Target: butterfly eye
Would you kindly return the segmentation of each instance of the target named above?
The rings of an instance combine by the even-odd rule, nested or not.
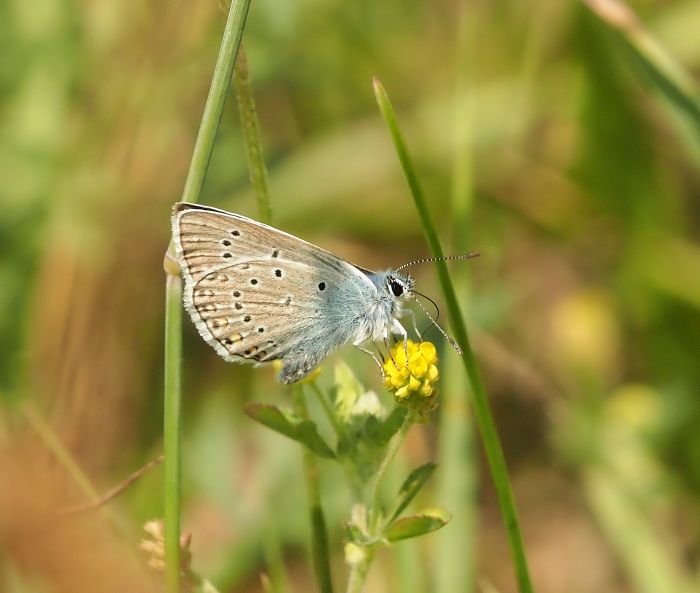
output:
[[[390,279],[388,284],[391,291],[396,298],[402,295],[404,291],[404,287],[402,283],[394,279]]]

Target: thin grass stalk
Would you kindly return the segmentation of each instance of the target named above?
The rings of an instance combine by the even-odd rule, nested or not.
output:
[[[179,592],[181,562],[180,553],[181,466],[181,368],[182,346],[182,283],[180,277],[169,273],[166,277],[165,357],[164,404],[164,466],[165,484],[164,507],[164,530],[166,590],[170,593]]]
[[[196,202],[199,198],[213,150],[214,143],[219,126],[237,57],[250,4],[250,0],[235,0],[230,6],[221,44],[201,122],[182,196],[182,201]]]
[[[476,535],[478,521],[477,512],[477,484],[478,480],[475,449],[476,441],[471,415],[465,395],[469,393],[468,380],[460,369],[461,363],[457,354],[447,351],[442,362],[442,374],[444,380],[441,392],[441,410],[438,434],[438,464],[439,470],[436,474],[436,495],[438,503],[453,512],[449,529],[443,529],[434,534],[432,582],[434,593],[469,593],[475,590],[475,557],[477,552]]]
[[[438,435],[438,465],[440,469],[436,476],[436,493],[439,503],[452,512],[451,529],[443,529],[434,535],[432,582],[434,593],[469,593],[475,589],[475,570],[477,515],[476,485],[478,481],[474,431],[465,395],[469,393],[468,379],[460,369],[461,363],[457,354],[449,347],[443,360],[444,377]],[[462,0],[458,3],[455,68],[453,158],[451,180],[451,213],[452,247],[456,253],[465,251],[464,230],[468,228],[474,197],[472,144],[470,140],[473,129],[474,110],[473,59],[477,41],[474,36],[473,7],[467,0]],[[465,265],[453,278],[459,294],[467,294],[469,289]]]
[[[51,453],[66,470],[78,487],[87,498],[90,504],[100,500],[100,494],[83,471],[78,462],[64,445],[59,436],[53,428],[31,403],[27,403],[21,408],[26,419],[42,440]],[[121,535],[126,535],[117,516],[109,506],[100,506],[99,511],[109,520],[111,524]],[[61,509],[61,513],[72,513],[72,508]]]
[[[250,180],[256,196],[260,221],[270,224],[272,219],[272,213],[267,172],[263,156],[262,145],[260,138],[259,127],[254,97],[249,78],[249,70],[245,48],[241,45],[235,68],[234,84],[239,113],[245,144],[248,163]]]
[[[42,440],[48,449],[65,469],[86,497],[91,501],[98,500],[100,495],[69,450],[65,447],[61,440],[53,428],[49,424],[38,412],[32,403],[27,403],[23,406],[22,411],[26,419]]]
[[[173,260],[171,243],[165,258],[166,286],[164,415],[164,459],[165,483],[164,506],[165,569],[166,589],[169,593],[177,593],[180,589],[180,520],[181,498],[181,412],[182,284],[177,265]],[[197,202],[206,176],[241,40],[251,0],[237,0],[231,4],[220,48],[182,196],[182,201]]]
[[[290,589],[288,582],[281,545],[277,518],[273,512],[268,519],[263,540],[263,550],[265,562],[268,573],[266,576],[267,581],[266,588],[271,593],[288,593]],[[270,508],[274,508],[273,496],[268,497]]]
[[[271,223],[272,211],[267,170],[263,156],[262,143],[260,139],[260,130],[252,87],[250,83],[249,69],[244,45],[241,43],[234,71],[234,87],[247,158],[250,182],[256,197],[258,209],[258,217],[262,222]],[[285,568],[281,541],[275,518],[271,517],[266,528],[264,544],[265,560],[269,575],[267,586],[275,593],[284,593],[289,590]]]
[[[503,519],[506,527],[520,593],[532,593],[533,590],[528,569],[515,503],[501,444],[489,406],[488,399],[470,343],[467,330],[445,261],[437,261],[436,267],[450,317],[451,324],[457,341],[464,351],[462,361],[472,389],[474,410],[498,499]],[[374,79],[374,90],[378,105],[390,133],[419,214],[427,241],[434,256],[439,258],[444,256],[442,246],[424,197],[406,146],[397,124],[396,117],[387,94],[380,81]]]
[[[321,593],[333,593],[333,588],[331,575],[329,545],[325,518],[321,504],[320,484],[318,462],[313,453],[304,447],[303,452],[303,469],[308,492],[309,506],[309,514],[312,534],[311,543],[311,549],[313,565],[319,588]],[[292,387],[294,403],[298,413],[305,420],[309,420],[309,413],[305,400],[302,386],[297,384]]]
[[[626,573],[633,590],[639,593],[689,593],[698,591],[698,579],[690,571],[686,571],[684,563],[673,548],[663,544],[656,528],[645,509],[636,499],[634,489],[623,475],[604,467],[593,466],[586,469],[582,478],[582,486],[589,502],[591,510],[601,530],[612,544],[614,551]]]

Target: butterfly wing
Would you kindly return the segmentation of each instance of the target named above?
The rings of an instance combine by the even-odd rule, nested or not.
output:
[[[185,307],[203,338],[227,361],[259,363],[281,360],[284,364],[280,379],[286,384],[301,379],[339,346],[352,340],[376,289],[365,273],[351,264],[322,249],[277,229],[242,216],[203,206],[181,203],[175,206],[173,216],[173,236],[177,255],[185,282],[184,295]]]

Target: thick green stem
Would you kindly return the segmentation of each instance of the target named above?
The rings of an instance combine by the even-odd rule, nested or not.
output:
[[[488,399],[470,343],[467,330],[445,260],[435,263],[456,339],[464,351],[462,361],[472,389],[474,410],[508,536],[510,548],[521,593],[531,593],[533,590],[529,574],[516,508],[503,451],[489,406]],[[376,78],[374,84],[375,95],[382,115],[389,130],[422,223],[425,235],[433,255],[437,258],[445,257],[437,232],[415,172],[410,156],[398,126],[395,114],[385,90]]]
[[[331,576],[328,537],[325,519],[321,504],[319,470],[317,460],[313,453],[304,447],[303,454],[303,464],[304,474],[307,486],[309,501],[309,512],[312,535],[311,547],[314,569],[317,579],[320,593],[332,593],[333,589]],[[309,419],[309,415],[301,385],[294,385],[293,390],[295,406],[300,416],[304,419]]]

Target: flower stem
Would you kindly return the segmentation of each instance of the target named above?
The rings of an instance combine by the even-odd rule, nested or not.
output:
[[[372,499],[373,503],[372,522],[375,526],[380,513],[381,503],[380,499],[381,493],[381,485],[389,466],[395,457],[409,430],[415,421],[415,415],[409,411],[405,416],[401,426],[391,439],[388,445],[383,459],[376,474],[375,479]]]
[[[311,525],[312,537],[311,546],[314,569],[318,583],[320,593],[333,593],[330,565],[330,559],[328,539],[325,519],[321,503],[319,471],[317,460],[311,451],[304,447],[303,454],[303,465],[309,500],[309,513]],[[298,413],[303,419],[308,420],[309,415],[301,385],[294,385],[292,389],[294,402]]]
[[[310,385],[312,389],[323,409],[325,414],[332,426],[337,436],[339,437],[343,436],[345,432],[345,428],[338,419],[328,399],[318,386],[315,380]]]
[[[369,567],[373,559],[374,553],[373,548],[367,547],[365,550],[365,555],[362,560],[353,564],[350,573],[346,593],[359,593],[361,592],[367,577]]]
[[[521,593],[532,593],[533,589],[531,582],[513,494],[502,448],[490,409],[487,395],[469,339],[466,327],[445,260],[435,263],[456,339],[464,351],[462,359],[472,390],[474,410],[508,536],[510,548]],[[422,223],[425,235],[433,255],[437,258],[444,257],[444,252],[406,146],[398,126],[395,114],[386,91],[378,79],[374,79],[374,90],[377,102],[390,133]]]

